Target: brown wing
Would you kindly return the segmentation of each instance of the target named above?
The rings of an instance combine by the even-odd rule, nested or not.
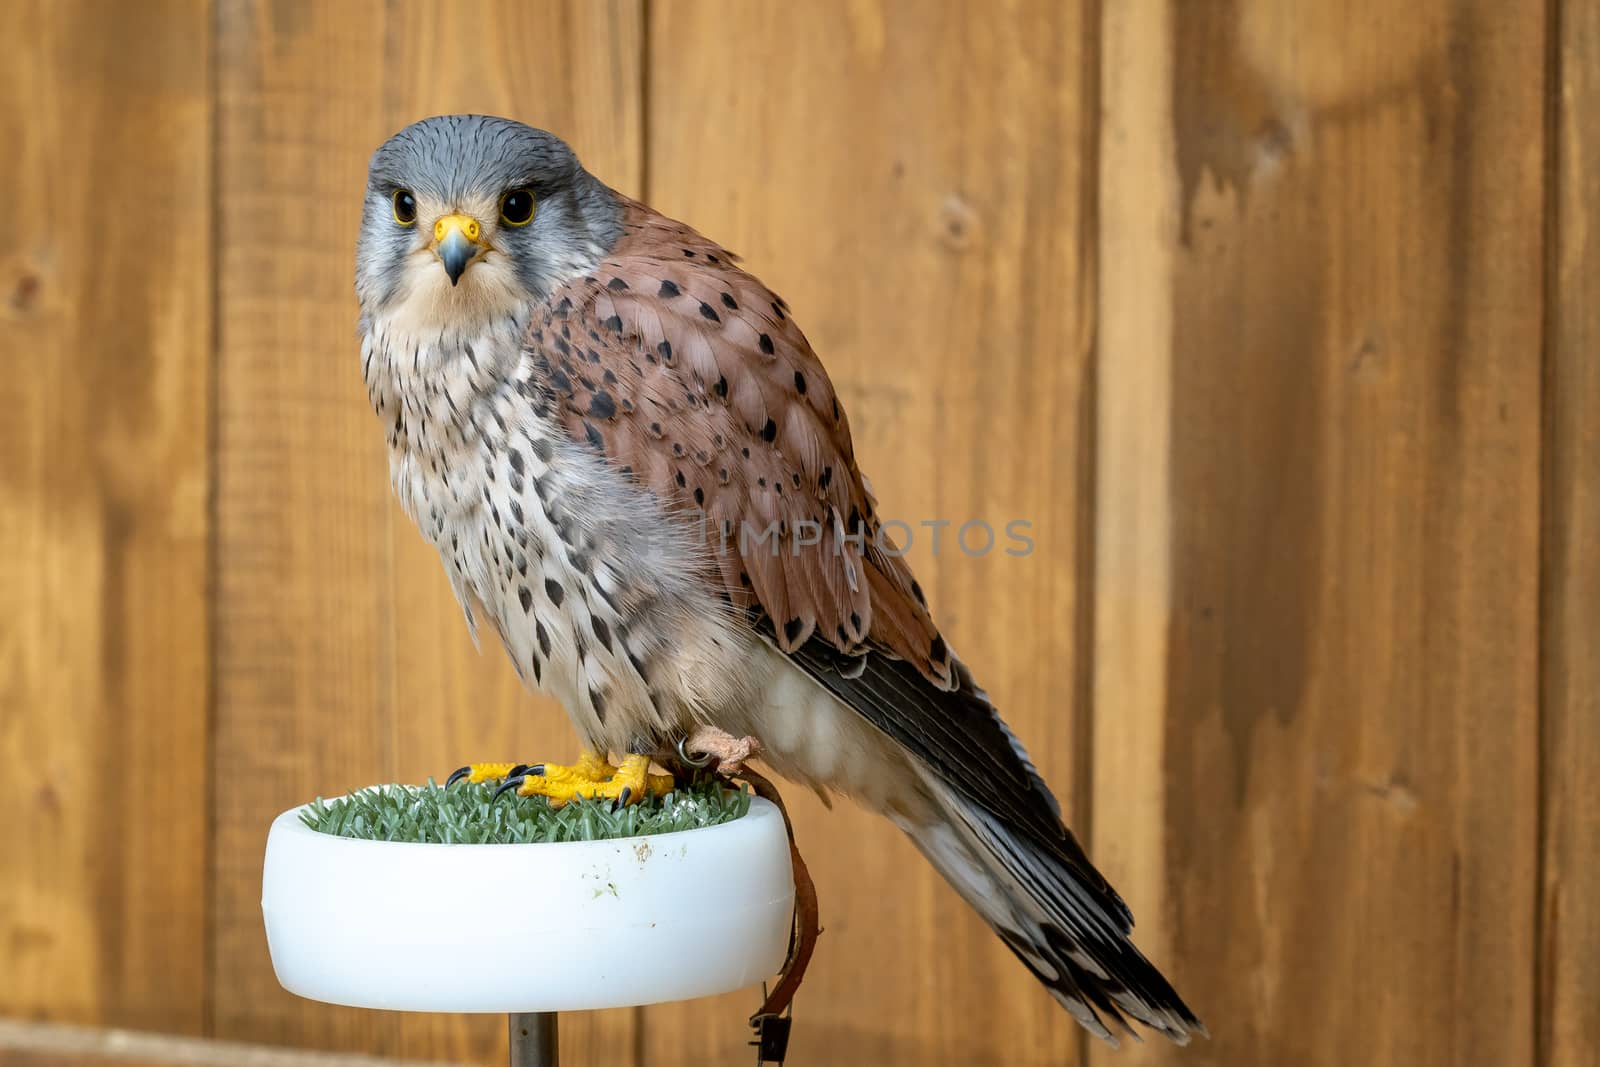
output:
[[[723,590],[737,607],[765,612],[780,648],[792,653],[814,636],[845,654],[885,651],[912,664],[941,690],[955,687],[951,657],[928,612],[919,586],[883,532],[855,462],[847,421],[823,367],[780,298],[739,267],[731,254],[687,227],[626,200],[625,234],[595,270],[553,294],[546,315],[530,327],[527,346],[555,391],[558,409],[574,439],[587,442],[677,510],[702,516]]]
[[[872,500],[854,463],[848,425],[823,368],[780,299],[736,265],[730,253],[683,226],[628,201],[625,237],[596,270],[553,295],[550,311],[529,329],[528,348],[572,437],[585,441],[676,510],[703,513],[721,587],[733,604],[763,613],[755,622],[802,670],[919,759],[953,791],[957,816],[1048,921],[1023,930],[995,924],[1009,946],[1088,1024],[1096,1007],[1118,1021],[1122,1010],[1178,1036],[1201,1026],[1170,986],[1127,940],[1133,917],[1060,821],[1059,806],[1018,743],[964,667],[952,660],[908,569],[881,536]]]

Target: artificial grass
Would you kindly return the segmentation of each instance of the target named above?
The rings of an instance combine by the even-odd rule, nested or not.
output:
[[[660,798],[649,798],[614,811],[610,800],[577,799],[556,810],[545,797],[519,797],[510,792],[494,799],[498,782],[441,786],[430,779],[426,786],[396,785],[363,789],[347,797],[313,801],[301,815],[302,822],[312,830],[346,838],[398,842],[454,844],[516,844],[603,840],[674,832],[717,825],[743,816],[749,810],[751,795],[745,787],[731,789],[719,780],[707,778]]]

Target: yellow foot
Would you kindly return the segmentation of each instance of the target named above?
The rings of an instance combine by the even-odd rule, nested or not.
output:
[[[552,807],[560,807],[575,797],[608,798],[623,804],[641,801],[646,794],[658,797],[672,792],[676,784],[672,776],[649,774],[649,756],[628,755],[619,766],[614,766],[595,752],[584,752],[574,765],[486,763],[467,765],[451,775],[447,785],[463,779],[473,783],[504,779],[500,792],[513,789],[521,796],[543,795],[550,799]]]
[[[447,787],[464,780],[472,784],[520,777],[530,772],[530,765],[521,763],[514,764],[506,762],[471,763],[458,769],[449,776],[446,782]],[[594,780],[603,780],[614,776],[615,768],[594,752],[585,751],[571,770]]]
[[[496,780],[523,773],[528,766],[524,764],[500,763],[473,763],[458,769],[449,776],[446,783],[447,787],[464,780],[473,784]]]

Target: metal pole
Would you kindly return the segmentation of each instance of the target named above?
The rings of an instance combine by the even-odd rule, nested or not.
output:
[[[508,1015],[510,1047],[509,1067],[559,1067],[558,1030],[558,1015],[554,1012],[529,1012]]]

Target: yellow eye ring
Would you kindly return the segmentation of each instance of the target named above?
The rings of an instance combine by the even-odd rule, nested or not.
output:
[[[535,211],[535,198],[530,190],[523,188],[508,190],[501,199],[501,221],[508,226],[517,227],[525,226],[532,221]]]
[[[409,227],[415,223],[417,216],[417,205],[414,195],[407,189],[397,189],[392,196],[392,202],[393,214],[396,222],[403,227]]]

